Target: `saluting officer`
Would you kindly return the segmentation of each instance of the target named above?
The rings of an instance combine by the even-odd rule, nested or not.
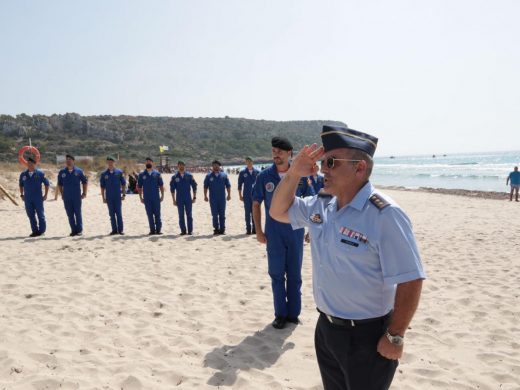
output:
[[[71,230],[70,236],[81,236],[83,231],[82,214],[82,199],[85,199],[87,195],[88,180],[81,169],[75,166],[75,157],[70,154],[66,154],[66,167],[59,171],[58,178],[58,187],[63,199]]]
[[[145,169],[139,174],[137,184],[141,203],[144,203],[148,219],[150,231],[149,235],[162,234],[161,230],[162,226],[161,215],[161,203],[164,198],[164,185],[161,175],[157,170],[153,169],[153,162],[152,158],[148,157],[145,160]]]
[[[315,301],[320,314],[315,333],[315,345],[318,362],[325,389],[372,390],[388,389],[390,385],[403,350],[404,336],[418,305],[423,280],[425,276],[409,218],[393,200],[374,189],[369,180],[373,165],[373,157],[378,141],[375,137],[349,128],[324,126],[322,134],[323,147],[312,146],[303,148],[275,192],[270,211],[272,217],[281,222],[290,222],[295,230],[308,226],[312,237],[311,247],[313,263],[313,288]],[[317,160],[323,157],[322,168],[326,194],[300,199],[293,196],[301,175],[309,175]]]
[[[178,172],[172,176],[170,183],[170,191],[172,195],[173,203],[178,208],[179,224],[181,232],[181,235],[193,234],[192,204],[196,201],[197,184],[192,174],[186,171],[184,161],[179,160],[178,163]],[[193,191],[193,198],[191,195],[191,191]],[[187,228],[186,225],[186,218],[187,220]]]
[[[246,234],[256,234],[256,231],[252,214],[252,206],[253,202],[252,197],[252,188],[260,171],[253,166],[253,161],[251,157],[246,157],[245,159],[246,167],[239,172],[238,187],[239,198],[244,204],[246,230]]]
[[[225,222],[226,200],[231,201],[230,182],[226,173],[222,172],[221,167],[221,163],[217,160],[212,161],[212,172],[208,173],[204,181],[204,199],[207,203],[209,200],[211,211],[214,230],[213,234],[218,235],[225,234]],[[209,199],[208,198],[208,189],[209,191]],[[227,198],[226,195],[226,190],[227,192]]]
[[[283,176],[287,173],[293,148],[289,140],[282,137],[273,137],[272,142],[272,153],[274,164],[258,174],[252,193],[253,203],[253,213],[257,240],[261,243],[266,244],[268,261],[268,271],[271,278],[275,316],[272,326],[278,329],[284,328],[287,322],[298,324],[301,310],[301,272],[303,253],[303,243],[304,229],[293,230],[290,224],[275,221],[269,214],[273,192]],[[292,194],[300,197],[305,189],[305,178],[301,179]],[[265,221],[265,235],[261,223],[261,202],[264,202],[266,214]]]
[[[36,168],[36,161],[33,157],[29,157],[27,161],[27,169],[20,174],[19,183],[20,196],[24,201],[26,212],[30,222],[32,232],[29,237],[35,237],[43,235],[46,230],[46,223],[44,211],[44,202],[47,198],[49,187],[49,182],[42,170]],[[45,191],[42,197],[42,184],[44,185]]]
[[[111,156],[107,156],[107,164],[108,168],[101,175],[100,179],[101,195],[104,203],[106,203],[108,207],[112,230],[110,235],[118,234],[123,235],[122,200],[124,200],[126,196],[126,181],[122,170],[115,168],[115,158]]]

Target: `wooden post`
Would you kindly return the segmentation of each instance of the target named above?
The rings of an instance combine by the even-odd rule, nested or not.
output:
[[[17,206],[18,206],[18,204],[12,195],[0,184],[0,191],[8,197],[11,201],[11,202]]]

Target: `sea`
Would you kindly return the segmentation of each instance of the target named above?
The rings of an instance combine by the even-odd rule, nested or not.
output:
[[[520,151],[503,152],[450,154],[407,156],[399,156],[375,157],[374,166],[371,181],[375,186],[395,186],[415,189],[423,187],[449,189],[459,189],[481,191],[509,192],[509,188],[506,184],[506,179],[515,166],[520,166]],[[243,168],[243,166],[234,166],[228,168]],[[259,164],[265,166],[270,164]]]
[[[506,179],[515,166],[520,165],[520,151],[513,151],[509,152],[501,152],[433,155],[424,156],[403,156],[375,157],[374,168],[371,180],[375,185],[388,186],[400,186],[413,189],[424,187],[450,189],[459,189],[483,191],[509,192],[509,188],[506,184]]]

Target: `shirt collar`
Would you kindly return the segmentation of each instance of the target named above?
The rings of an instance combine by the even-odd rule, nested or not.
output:
[[[374,190],[374,189],[373,185],[369,182],[367,182],[358,192],[352,200],[347,206],[351,207],[360,211],[362,210],[367,201],[370,197]]]

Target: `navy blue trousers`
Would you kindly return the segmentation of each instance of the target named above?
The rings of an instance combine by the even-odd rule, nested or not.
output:
[[[46,222],[44,212],[43,199],[40,194],[39,199],[34,199],[30,197],[25,197],[25,209],[30,222],[32,233],[43,234],[46,230]]]
[[[303,247],[304,229],[293,230],[290,226],[276,222],[270,222],[266,227],[267,248],[268,262],[268,271],[271,278],[273,294],[275,317],[288,317],[295,318],[299,316],[301,311],[301,286],[302,284],[301,273],[303,254]]]
[[[149,224],[150,232],[160,232],[162,227],[161,214],[161,204],[160,199],[156,199],[150,200],[145,199],[144,202]]]
[[[82,216],[81,208],[82,206],[82,201],[81,197],[76,197],[72,198],[65,198],[63,199],[66,212],[68,217],[70,227],[72,233],[80,233],[83,231]]]
[[[225,230],[225,224],[226,198],[218,199],[210,198],[210,204],[211,212],[212,216],[213,228],[219,230]]]
[[[192,201],[190,198],[189,200],[177,201],[177,205],[179,218],[179,225],[181,232],[187,233],[185,232],[191,233],[193,230],[192,206]],[[187,229],[186,226],[186,219],[187,221]]]
[[[124,228],[123,224],[122,211],[122,201],[120,196],[112,198],[107,198],[107,204],[109,212],[110,220],[111,222],[112,232],[122,233]]]

